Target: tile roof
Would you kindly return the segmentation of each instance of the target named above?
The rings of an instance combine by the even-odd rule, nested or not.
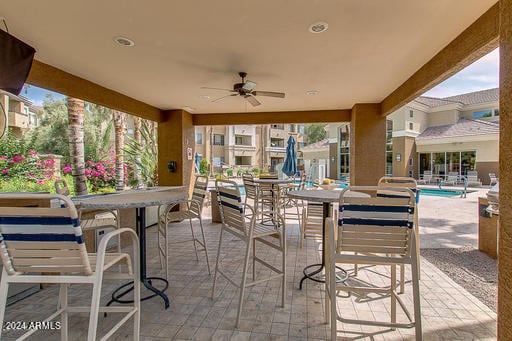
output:
[[[440,126],[433,126],[426,129],[415,139],[422,140],[438,138],[442,138],[466,136],[497,134],[499,133],[499,121],[492,121],[473,119],[460,118],[458,123]]]
[[[455,103],[460,103],[464,105],[469,105],[490,102],[499,101],[499,88],[493,88],[459,95],[441,98],[430,97],[426,96],[421,96],[415,99],[415,101],[421,104],[431,107],[436,107],[450,104]]]

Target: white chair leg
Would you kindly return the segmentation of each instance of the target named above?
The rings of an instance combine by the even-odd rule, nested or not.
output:
[[[134,336],[133,341],[139,341],[140,331],[140,314],[141,310],[140,287],[141,283],[139,277],[140,270],[139,257],[140,256],[136,255],[137,258],[134,261],[134,269],[133,273],[134,287],[134,306],[136,311],[133,317],[134,323],[133,330],[134,328]]]
[[[397,266],[395,265],[391,265],[391,284],[390,288],[391,292],[390,299],[391,297],[391,323],[396,323],[396,304],[397,302],[395,294],[396,294],[396,284],[397,286],[396,279],[396,274]],[[397,328],[393,327],[390,329],[395,330]]]
[[[89,323],[88,336],[88,341],[95,341],[96,339],[98,320],[100,299],[101,293],[102,279],[103,277],[101,273],[96,274],[97,277],[93,285],[92,297],[91,302]]]
[[[0,328],[0,340],[1,338],[4,322],[5,312],[7,299],[8,291],[9,284],[6,279],[8,275],[7,274],[4,267],[2,274],[2,279],[0,282],[0,326],[2,326],[2,328]]]
[[[282,251],[282,269],[283,273],[282,284],[282,300],[281,305],[284,309],[285,304],[286,294],[286,273],[287,275],[286,268],[286,243],[285,228],[283,225],[283,231],[280,235]]]
[[[189,224],[191,232],[193,244],[194,249],[196,258],[196,261],[199,261],[197,248],[196,243],[197,240],[195,236],[192,223],[192,219],[190,217],[189,220]]]
[[[202,241],[205,253],[205,256],[207,264],[208,272],[210,276],[211,274],[209,259],[206,241],[204,231],[201,217],[199,217],[200,229],[201,229]]]
[[[214,297],[215,289],[216,285],[216,281],[218,273],[218,268],[219,264],[220,254],[222,244],[223,234],[224,229],[222,226],[221,229],[219,240],[219,244],[218,246],[216,259],[215,270],[212,288],[212,296],[211,294],[212,300]]]
[[[246,247],[244,263],[243,268],[242,279],[240,287],[240,293],[238,309],[236,323],[236,328],[238,329],[239,327],[240,319],[242,311],[244,298],[245,290],[247,279],[247,269],[249,264],[249,260],[251,249],[251,238],[249,238],[246,242]]]
[[[419,279],[419,270],[418,257],[415,257],[413,253],[412,258],[411,270],[412,274],[413,297],[414,309],[414,314],[415,330],[416,340],[418,341],[422,340],[422,330],[420,298]],[[416,252],[417,252],[416,245],[413,241],[412,252]]]
[[[400,288],[399,293],[402,294],[404,293],[405,289],[405,268],[404,264],[401,264],[400,267]]]
[[[68,310],[68,284],[64,283],[62,283],[61,285],[60,283],[59,294],[59,308],[64,310],[61,314],[61,340],[63,341],[67,341],[68,339],[68,315],[69,317]]]

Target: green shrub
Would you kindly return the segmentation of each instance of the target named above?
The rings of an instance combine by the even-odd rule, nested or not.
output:
[[[233,169],[229,168],[227,170],[226,168],[226,173],[228,177],[234,176],[233,175]]]
[[[261,171],[260,170],[260,169],[256,167],[252,169],[252,173],[255,175],[259,175]]]
[[[199,173],[202,175],[208,175],[208,169],[209,164],[207,159],[203,158],[202,158],[199,163]]]

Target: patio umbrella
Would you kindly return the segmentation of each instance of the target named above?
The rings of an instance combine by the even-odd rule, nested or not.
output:
[[[198,153],[196,151],[195,156],[195,165],[196,173],[199,173],[200,165],[200,157]]]
[[[285,161],[282,169],[283,173],[289,176],[292,176],[296,174],[297,170],[296,152],[295,149],[295,141],[294,137],[290,134],[287,144]]]

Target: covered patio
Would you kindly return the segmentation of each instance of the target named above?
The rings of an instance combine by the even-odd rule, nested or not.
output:
[[[267,8],[264,4],[221,1],[201,4],[157,2],[150,4],[92,1],[73,3],[62,1],[48,3],[22,0],[0,4],[0,16],[6,17],[11,34],[35,47],[37,51],[27,82],[31,84],[158,122],[159,184],[192,186],[194,161],[186,150],[194,145],[194,126],[203,125],[335,122],[351,122],[350,183],[354,185],[375,185],[385,171],[386,116],[492,50],[500,47],[500,228],[499,297],[496,333],[494,314],[470,297],[460,294],[460,288],[427,262],[422,263],[421,286],[423,331],[425,339],[512,338],[512,289],[509,284],[512,273],[512,169],[512,18],[512,0],[424,1],[351,2],[313,3],[302,1],[295,3],[275,2]],[[232,329],[234,288],[225,285],[220,297],[212,301],[208,296],[211,283],[202,263],[188,262],[177,255],[170,271],[179,271],[184,275],[171,278],[171,308],[165,311],[158,300],[143,301],[141,334],[150,339],[225,337],[295,338],[324,339],[328,337],[321,286],[308,283],[306,290],[298,291],[295,284],[307,259],[318,257],[317,247],[312,241],[301,251],[293,241],[296,236],[292,227],[288,252],[289,288],[285,308],[276,308],[274,290],[256,286],[250,291],[246,317],[251,316],[237,332]],[[284,99],[261,97],[262,106],[254,106],[243,97],[236,94],[218,102],[210,102],[226,93],[200,87],[229,88],[238,81],[238,71],[246,71],[262,90],[287,92]],[[42,309],[45,296],[20,305],[20,313]],[[395,339],[410,338],[409,329],[377,335],[373,338]],[[318,21],[328,22],[328,30],[320,34],[308,32],[308,26]],[[381,306],[369,304],[366,311],[357,310],[354,314],[388,314]],[[136,42],[133,47],[115,45],[111,38],[125,36]],[[218,228],[209,225],[207,236],[211,241],[217,238]],[[77,322],[74,332],[86,332],[86,327]],[[168,171],[168,161],[175,161],[176,171]],[[232,259],[240,256],[235,247]],[[158,271],[158,264],[154,262],[152,270]]]
[[[141,326],[141,340],[168,340],[172,339],[217,340],[329,340],[329,325],[325,324],[323,284],[306,281],[303,290],[298,289],[304,265],[320,261],[321,240],[306,239],[303,248],[299,248],[299,236],[297,223],[292,221],[287,228],[288,251],[287,256],[287,294],[285,308],[280,308],[279,281],[270,281],[248,289],[239,330],[235,326],[239,291],[225,280],[220,281],[214,300],[211,296],[213,274],[209,277],[205,260],[196,261],[190,243],[169,245],[170,267],[170,286],[167,292],[171,301],[170,309],[164,310],[161,299],[150,299],[142,303]],[[423,340],[496,340],[496,313],[479,301],[438,269],[423,258],[420,277],[423,332]],[[36,321],[46,316],[48,307],[52,307],[58,291],[55,285],[38,293],[8,309],[7,321]],[[399,329],[395,331],[385,328],[338,324],[338,339],[397,340],[414,339],[414,329]],[[373,300],[355,296],[350,298],[339,298],[340,308],[349,317],[389,319],[389,299]],[[70,340],[86,339],[87,334],[87,315],[70,315]],[[224,267],[231,267],[234,273],[239,273],[243,258],[242,243],[231,239],[229,255],[223,257],[230,260]],[[389,269],[376,269],[372,267],[365,271],[361,271],[359,277],[372,283],[383,286],[389,284]],[[205,230],[212,263],[214,265],[221,224],[206,223]],[[71,304],[87,303],[90,297],[90,288],[83,285],[71,286]],[[159,264],[157,250],[153,248],[148,251],[148,272],[154,275],[164,275]],[[189,235],[188,222],[172,227],[173,240],[185,240]],[[38,340],[53,340],[59,338],[59,330],[50,331],[44,330],[32,336]],[[118,317],[110,315],[99,320],[100,335],[117,321]],[[412,307],[410,274],[406,275],[405,299],[407,306]],[[131,338],[131,328],[127,327],[116,333],[112,340],[126,340]],[[156,226],[148,230],[148,245],[156,245]],[[4,340],[14,340],[13,336],[21,335],[21,331],[7,331],[2,335]],[[116,285],[105,286],[103,301],[107,301]],[[204,210],[205,221],[209,221],[208,208]],[[270,252],[268,256],[269,260],[276,256],[276,252]],[[266,273],[260,268],[258,276]],[[383,270],[384,276],[375,274]]]

